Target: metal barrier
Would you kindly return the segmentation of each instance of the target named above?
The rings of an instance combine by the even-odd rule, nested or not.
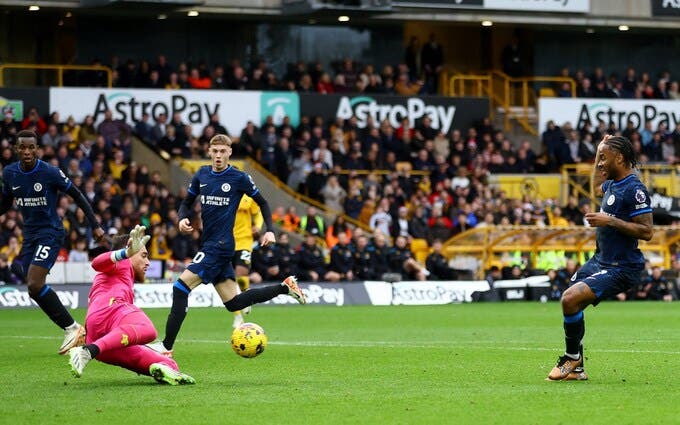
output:
[[[112,69],[106,66],[84,65],[43,64],[10,63],[0,65],[0,87],[4,87],[4,76],[5,70],[12,69],[35,70],[48,70],[57,71],[57,84],[59,87],[63,87],[63,75],[64,71],[104,71],[107,76],[107,87],[112,87]]]
[[[600,203],[598,199],[592,194],[591,188],[591,184],[593,165],[588,163],[583,164],[568,164],[561,167],[562,182],[561,199],[560,198],[561,205],[566,205],[570,195],[574,195],[583,198],[589,199],[594,207]],[[678,166],[674,166],[661,164],[647,164],[638,166],[641,181],[654,193],[659,193],[669,196],[676,197],[680,196],[680,185],[678,179]]]
[[[504,119],[504,126],[506,131],[510,130],[510,121],[514,120],[531,134],[538,135],[539,131],[531,122],[530,118],[535,111],[538,96],[535,88],[546,83],[553,85],[564,83],[569,83],[572,97],[576,97],[576,83],[572,78],[555,76],[540,76],[513,78],[498,70],[492,70],[487,72],[472,74],[456,74],[450,77],[447,94],[451,96],[487,96],[490,101],[490,117],[493,118],[494,111],[498,108],[502,108],[505,114]],[[549,90],[543,90],[545,95],[554,94],[554,90],[548,86]]]
[[[536,269],[542,253],[559,253],[559,258],[574,257],[582,264],[595,249],[595,236],[596,228],[581,226],[558,227],[554,226],[488,226],[474,228],[453,237],[444,244],[443,253],[449,259],[458,256],[473,257],[478,263],[478,277],[483,277],[483,271],[494,265],[503,266],[511,265],[526,257],[530,263],[525,266]],[[671,267],[673,253],[680,240],[680,227],[668,226],[654,226],[654,238],[650,241],[638,241],[641,252],[656,258],[651,261],[667,269]]]

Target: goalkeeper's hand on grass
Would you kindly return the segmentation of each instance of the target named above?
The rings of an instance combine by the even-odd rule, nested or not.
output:
[[[126,257],[129,258],[134,255],[138,252],[147,244],[151,237],[150,235],[145,235],[146,226],[136,225],[134,229],[130,233],[128,244],[126,251]]]

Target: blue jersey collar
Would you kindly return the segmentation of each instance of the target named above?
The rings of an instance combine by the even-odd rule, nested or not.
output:
[[[38,160],[37,158],[36,163],[33,169],[26,171],[24,171],[21,165],[21,161],[19,161],[18,166],[20,172],[24,174],[31,174],[38,170],[40,163],[42,162],[39,158]]]
[[[231,169],[233,167],[229,164],[222,172],[216,172],[211,168],[210,170],[211,174],[216,175],[221,175],[225,173]]]
[[[617,185],[621,184],[634,177],[636,173],[632,173],[627,176],[617,181],[613,181],[612,184],[613,185]]]

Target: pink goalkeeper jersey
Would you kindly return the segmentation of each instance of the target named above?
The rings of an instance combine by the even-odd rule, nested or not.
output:
[[[92,263],[92,267],[97,273],[94,279],[92,287],[89,294],[89,306],[88,313],[96,311],[109,306],[115,302],[133,304],[134,300],[134,293],[133,289],[134,279],[134,273],[131,262],[127,259],[116,262],[111,261],[111,252],[107,252],[101,254],[94,259]]]

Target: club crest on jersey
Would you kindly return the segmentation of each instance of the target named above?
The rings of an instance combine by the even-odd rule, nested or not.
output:
[[[231,185],[228,183],[224,183],[221,187],[222,191],[225,192],[229,192],[231,189]]]
[[[615,195],[611,194],[608,198],[606,202],[609,206],[613,205],[615,201]]]
[[[644,192],[640,189],[638,189],[635,194],[635,198],[638,203],[640,203],[645,202],[646,198],[646,196]]]
[[[39,182],[34,184],[34,189],[37,193],[38,192],[42,191],[43,187],[41,183],[40,184]]]

